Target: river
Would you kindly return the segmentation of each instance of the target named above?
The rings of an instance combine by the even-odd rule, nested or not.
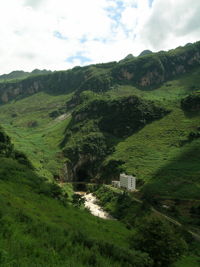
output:
[[[91,193],[77,192],[75,193],[82,195],[85,200],[84,206],[89,210],[92,215],[99,217],[103,219],[111,220],[111,219],[113,220],[114,218],[101,208],[97,203],[98,202],[96,197]]]

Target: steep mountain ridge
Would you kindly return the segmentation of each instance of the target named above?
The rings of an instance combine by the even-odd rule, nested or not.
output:
[[[168,80],[172,79],[178,75],[186,73],[195,67],[199,66],[200,60],[200,42],[187,46],[178,48],[174,50],[170,50],[169,52],[160,52],[136,58],[136,59],[125,62],[120,63],[115,67],[113,69],[112,76],[119,81],[124,83],[129,82],[144,89],[147,88],[154,88],[159,85]]]
[[[26,72],[21,70],[13,71],[11,73],[0,75],[0,83],[1,81],[4,82],[12,80],[23,79],[24,79],[30,76],[37,75],[41,75],[51,73],[51,71],[49,70],[44,70],[46,69],[42,70],[36,69],[31,72]]]
[[[79,91],[90,90],[97,92],[102,92],[107,91],[119,84],[131,84],[139,87],[142,89],[154,89],[163,83],[180,75],[186,73],[199,66],[200,60],[200,42],[195,43],[166,52],[160,52],[135,58],[131,58],[124,61],[92,65],[84,67],[76,67],[70,70],[34,77],[30,77],[21,81],[0,83],[0,103],[6,103],[13,99],[19,99],[38,92],[43,91],[53,94],[60,94],[70,92],[77,90]]]

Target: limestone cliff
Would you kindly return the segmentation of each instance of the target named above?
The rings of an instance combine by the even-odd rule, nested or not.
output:
[[[107,91],[111,89],[118,84],[131,84],[142,89],[154,89],[159,85],[179,75],[190,72],[194,68],[200,66],[200,42],[199,42],[165,52],[159,52],[137,57],[132,57],[127,60],[123,60],[119,62],[113,62],[102,64],[91,65],[84,67],[76,67],[70,70],[55,72],[50,74],[28,77],[27,79],[9,82],[0,82],[0,103],[6,103],[13,99],[17,99],[34,94],[40,91],[44,91],[54,95],[66,93],[74,91],[77,93],[88,90],[99,93]]]
[[[189,72],[192,68],[200,66],[200,41],[194,44],[189,45],[191,46],[180,47],[174,50],[171,50],[167,52],[162,52],[150,54],[141,57],[135,58],[126,62],[121,62],[113,68],[112,72],[112,76],[121,83],[132,83],[136,86],[143,88],[154,88],[158,85],[179,75]]]

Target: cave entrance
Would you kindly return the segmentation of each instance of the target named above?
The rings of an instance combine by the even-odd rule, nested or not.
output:
[[[81,191],[86,192],[87,190],[87,184],[86,184],[90,179],[89,174],[88,176],[87,168],[85,167],[81,167],[81,168],[77,170],[76,175],[76,179],[77,185],[75,182],[74,186],[74,190],[77,191]]]
[[[85,182],[89,180],[89,176],[86,169],[84,168],[80,168],[77,172],[76,177],[78,182]]]

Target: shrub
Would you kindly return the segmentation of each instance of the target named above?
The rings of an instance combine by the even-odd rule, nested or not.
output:
[[[189,112],[196,111],[200,111],[200,94],[193,94],[186,97],[187,98],[182,99],[181,104],[181,108],[185,111]]]
[[[154,266],[168,266],[179,259],[183,253],[187,250],[187,246],[185,242],[175,231],[170,225],[163,220],[154,217],[145,218],[140,224],[137,229],[137,233],[131,237],[130,242],[131,248],[138,249],[145,252],[149,254],[154,261]]]

